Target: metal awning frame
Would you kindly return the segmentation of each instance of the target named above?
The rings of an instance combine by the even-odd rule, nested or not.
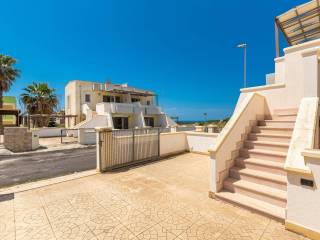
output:
[[[113,89],[111,90],[103,90],[103,92],[109,92],[123,94],[128,94],[136,96],[156,96],[156,94],[148,92],[141,92],[126,90]]]
[[[298,6],[275,18],[275,37],[276,53],[276,57],[280,57],[279,38],[279,29],[280,29],[289,45],[291,46],[316,39],[320,37],[320,26],[316,26],[312,28],[313,25],[320,25],[320,0],[314,0],[307,3]],[[301,8],[307,8],[308,6],[313,8],[302,13],[298,13]],[[288,17],[288,19],[281,21],[281,18],[285,18]],[[315,19],[314,23],[309,21]],[[288,33],[289,28],[294,28],[289,31]],[[311,5],[316,5],[316,8]],[[298,32],[297,35],[293,33]],[[294,16],[290,16],[294,14]]]

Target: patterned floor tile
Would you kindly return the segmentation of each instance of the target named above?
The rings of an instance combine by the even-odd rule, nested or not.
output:
[[[264,217],[256,214],[253,214],[249,212],[247,212],[247,214],[243,216],[239,216],[223,234],[219,239],[229,240],[233,240],[244,239],[253,240],[260,239],[263,233],[270,221],[270,219]]]
[[[120,224],[113,229],[109,232],[104,232],[98,235],[97,234],[97,239],[100,240],[137,240],[136,236],[124,226]]]
[[[283,225],[262,216],[224,202],[209,199],[207,195],[208,181],[208,159],[196,154],[185,154],[171,159],[115,173],[101,174],[44,187],[38,189],[7,196],[7,200],[0,197],[0,240],[58,239],[86,239],[119,240],[135,239],[162,240],[181,239],[204,240],[214,239],[237,240],[255,239],[264,240],[301,240],[306,238],[285,230]]]
[[[39,226],[16,226],[16,240],[41,240],[45,239],[47,240],[51,240],[55,239],[54,233],[53,232],[49,224],[45,224],[47,225]]]
[[[146,230],[137,236],[138,239],[143,240],[172,240],[177,238],[177,236],[172,233],[168,230],[159,224],[157,224]]]
[[[14,240],[15,238],[15,229],[14,220],[2,219],[0,219],[0,239],[3,240]]]
[[[58,231],[62,232],[67,231],[69,231],[77,226],[81,225],[87,222],[88,220],[88,218],[84,218],[80,216],[75,212],[70,212],[69,214],[65,214],[60,216],[60,217],[54,219],[53,221],[49,220],[52,227],[55,232]]]
[[[57,239],[66,240],[94,240],[98,239],[96,237],[86,224],[81,224],[83,225],[80,225],[68,228],[60,228],[54,231],[54,233]]]
[[[28,226],[32,227],[37,226],[41,226],[48,225],[49,223],[45,212],[43,208],[41,206],[40,208],[36,208],[34,209],[21,211],[21,210],[18,211],[17,209],[15,212],[15,222],[16,226],[23,227],[28,227]]]
[[[57,202],[56,202],[53,204],[45,205],[44,209],[50,221],[55,221],[55,220],[63,218],[65,216],[67,216],[74,212],[74,209],[70,203],[66,200],[61,200]]]
[[[209,219],[202,218],[181,234],[180,234],[178,239],[183,239],[190,240],[188,239],[197,240],[212,240],[216,239],[221,236],[222,233],[230,224],[226,222],[217,220]]]
[[[108,235],[108,234],[113,232],[119,225],[121,225],[119,220],[114,217],[110,215],[101,215],[93,219],[86,223],[86,224],[93,233],[97,236],[103,234]]]
[[[170,217],[159,223],[161,226],[167,229],[172,233],[177,236],[184,232],[189,228],[191,227],[193,223],[177,215],[171,215]]]
[[[172,211],[171,211],[167,208],[163,208],[156,206],[155,207],[151,207],[144,209],[143,213],[151,219],[157,223],[162,222],[171,217],[172,215]]]
[[[157,223],[144,214],[135,209],[132,209],[128,211],[123,215],[116,216],[121,223],[122,224],[126,227],[133,233],[136,235],[140,234],[141,233],[152,226],[156,224]]]
[[[273,239],[280,240],[284,240],[288,239],[293,240],[306,240],[308,239],[304,237],[296,234],[292,232],[285,230],[285,228],[283,224],[273,221],[271,221],[264,232],[263,237],[262,235],[261,240],[275,240]]]

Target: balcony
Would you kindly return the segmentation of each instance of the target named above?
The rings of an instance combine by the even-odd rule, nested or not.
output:
[[[161,114],[161,112],[160,107],[156,106],[148,105],[141,105],[141,107],[145,110],[143,111],[145,115],[152,115]]]
[[[103,114],[107,112],[110,113],[120,113],[133,114],[135,106],[133,104],[129,103],[120,103],[111,102],[107,103],[98,103],[96,106],[96,110],[98,114]]]
[[[160,108],[158,106],[142,105],[138,102],[134,103],[120,103],[110,102],[108,103],[98,103],[96,106],[96,110],[97,114],[101,114],[101,115],[107,112],[110,113],[120,113],[131,114],[138,113],[142,111],[144,115],[153,115],[160,114],[161,112]]]

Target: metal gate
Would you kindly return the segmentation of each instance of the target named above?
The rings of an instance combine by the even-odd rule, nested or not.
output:
[[[100,170],[105,170],[112,169],[142,162],[150,161],[158,159],[160,155],[160,128],[140,128],[142,129],[118,130],[107,130],[99,132],[99,160]]]

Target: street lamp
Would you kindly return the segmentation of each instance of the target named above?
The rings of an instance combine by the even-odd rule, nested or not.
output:
[[[247,44],[245,43],[243,43],[236,46],[239,48],[243,48],[244,50],[244,87],[245,89],[247,84],[246,73],[246,54]]]
[[[203,113],[205,120],[205,122],[207,122],[207,118],[208,114],[207,113]]]

